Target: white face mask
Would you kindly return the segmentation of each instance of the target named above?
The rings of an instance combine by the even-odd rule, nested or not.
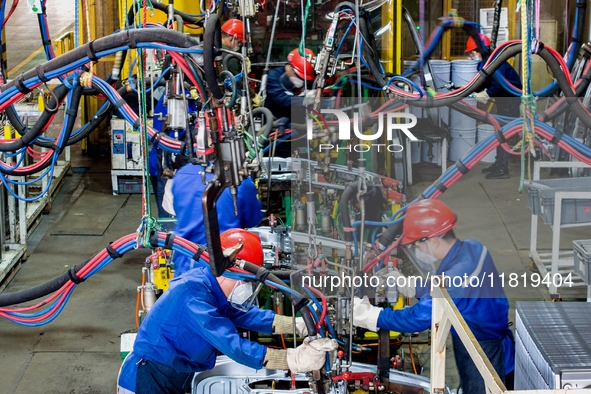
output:
[[[241,306],[248,301],[248,299],[252,296],[253,292],[252,286],[250,283],[238,282],[237,284],[228,298],[228,300],[231,304],[235,304]]]
[[[429,253],[424,252],[417,248],[415,252],[415,256],[418,261],[417,262],[425,272],[425,273],[430,272],[435,275],[436,269],[435,263],[439,260]]]
[[[471,55],[470,57],[473,62],[477,64],[478,64],[482,61],[482,57],[479,55]]]
[[[419,270],[423,276],[426,276],[428,273],[435,274],[437,270],[436,262],[439,260],[433,254],[432,248],[428,240],[417,245],[407,248],[403,249],[408,256],[414,264]],[[420,247],[426,248],[427,251],[423,251]]]
[[[302,88],[304,85],[304,81],[297,77],[293,76],[291,77],[289,77],[290,82],[294,85],[295,88]]]

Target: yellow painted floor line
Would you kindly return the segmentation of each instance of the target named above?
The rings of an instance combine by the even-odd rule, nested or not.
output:
[[[40,47],[36,50],[26,58],[13,68],[7,72],[9,78],[15,73],[18,71],[28,63],[36,56],[43,51],[44,47]]]

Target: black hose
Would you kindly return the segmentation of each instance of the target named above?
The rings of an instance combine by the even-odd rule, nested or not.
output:
[[[562,97],[559,101],[561,102],[556,109],[551,112],[545,111],[541,116],[544,122],[546,122],[554,119],[560,115],[569,108],[566,98]],[[591,67],[589,67],[588,72],[582,75],[576,87],[576,95],[579,97],[583,97],[591,81]]]
[[[502,0],[495,0],[494,9],[494,17],[492,31],[491,35],[490,52],[492,53],[496,47],[496,46],[500,24],[501,15],[502,7]]]
[[[35,287],[10,293],[0,294],[0,307],[5,307],[19,304],[31,301],[48,295],[58,290],[72,278],[72,274],[76,274],[78,272],[87,264],[92,260],[90,258],[79,266],[75,266],[68,271],[57,277]]]
[[[24,147],[32,144],[45,128],[52,118],[55,113],[57,113],[60,105],[66,97],[68,90],[64,85],[61,85],[56,88],[45,106],[45,109],[33,127],[29,129],[23,126],[16,111],[8,111],[5,112],[11,125],[21,134],[21,138],[16,141],[0,144],[0,151],[7,152],[11,152],[16,151]],[[23,127],[19,129],[18,124],[21,124]]]
[[[278,289],[287,297],[291,300],[295,310],[300,312],[308,330],[308,336],[315,337],[317,334],[315,322],[309,310],[303,307],[307,304],[306,299],[296,297],[290,292],[286,292],[279,288]],[[284,282],[272,273],[263,268],[249,262],[244,262],[244,264],[241,268],[253,274],[258,278],[268,274],[267,279],[284,287],[287,285]]]
[[[579,48],[580,49],[582,41],[581,36],[583,34],[585,21],[585,12],[586,8],[587,0],[577,0],[576,7],[575,19],[572,33],[571,38],[571,42],[575,44],[576,46],[573,51],[574,54],[578,53]],[[574,60],[571,64],[571,68],[575,64]]]
[[[415,51],[417,55],[420,55],[422,51],[422,43],[416,28],[416,25],[409,11],[403,5],[402,10],[404,19],[411,34],[412,39],[415,46]]]
[[[538,54],[546,63],[553,73],[555,78],[564,94],[571,109],[576,115],[585,125],[587,128],[591,128],[591,117],[580,101],[575,92],[571,89],[570,84],[561,68],[560,64],[548,50],[540,43],[542,47]]]
[[[46,75],[51,72],[70,65],[82,59],[88,59],[89,49],[90,44],[96,54],[124,46],[131,48],[136,48],[138,43],[145,43],[158,42],[183,48],[188,48],[198,44],[197,40],[178,32],[167,29],[133,29],[94,40],[93,42],[76,48],[37,67],[22,74],[22,79],[17,79],[31,86],[31,80],[38,78],[38,75]],[[3,86],[3,91],[12,88],[16,85],[14,79]]]
[[[347,231],[351,227],[351,223],[348,204],[351,199],[356,195],[358,187],[358,183],[359,182],[355,181],[348,184],[341,196],[339,203],[340,207],[339,206],[342,221],[344,229],[344,238],[346,242],[353,242],[353,236],[351,232]]]
[[[224,83],[225,79],[225,78],[229,78],[232,88],[232,95],[230,101],[227,106],[227,107],[231,108],[235,105],[237,98],[238,89],[236,85],[236,81],[234,75],[230,72],[226,70],[224,70],[219,74],[218,79],[218,81]]]
[[[22,169],[16,168],[12,170],[1,169],[2,173],[9,175],[22,176],[32,175],[52,165],[53,161],[51,160],[46,160],[41,166],[33,169]],[[83,86],[76,86],[73,91],[69,102],[67,112],[72,111],[77,112],[82,94]],[[75,125],[76,117],[75,115],[69,115],[63,130],[65,141],[67,142]],[[49,148],[55,150],[54,155],[59,155],[66,144],[65,142],[63,146],[59,146],[52,144]],[[19,140],[13,143],[24,143],[26,135]],[[27,140],[30,140],[34,133],[29,133]]]
[[[385,249],[395,241],[397,237],[401,235],[403,230],[403,221],[394,224],[388,227],[380,236],[377,241],[378,246],[381,250]]]
[[[272,112],[268,108],[264,107],[258,107],[252,110],[252,114],[253,118],[260,115],[263,115],[265,123],[262,125],[261,129],[257,135],[257,145],[261,148],[265,146],[268,140],[270,134],[273,129],[274,123],[274,118]],[[250,134],[253,135],[253,124],[248,129]]]
[[[203,46],[204,71],[207,84],[214,98],[218,100],[222,100],[224,96],[223,90],[219,87],[215,67],[215,56],[214,51],[222,47],[221,40],[221,29],[220,20],[217,14],[212,14],[209,19],[204,31]]]
[[[360,6],[360,16],[358,24],[360,32],[364,38],[363,42],[365,51],[363,53],[370,70],[376,81],[378,82],[379,86],[386,86],[387,82],[383,77],[377,56],[377,50],[375,46],[375,36],[372,31],[370,22],[366,19],[366,13]],[[368,15],[367,19],[369,19]]]
[[[355,12],[355,4],[352,3],[347,1],[342,1],[344,2],[340,2],[335,8],[335,11],[333,12],[339,12],[346,8],[348,8],[352,11]]]

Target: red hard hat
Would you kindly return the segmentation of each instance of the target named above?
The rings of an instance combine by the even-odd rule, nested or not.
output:
[[[305,52],[308,57],[301,56],[297,48],[288,53],[287,59],[293,68],[296,74],[302,79],[310,81],[314,79],[315,77],[314,67],[311,62],[315,55],[311,49],[305,48]]]
[[[403,223],[403,237],[401,241],[401,245],[407,245],[419,241],[423,241],[429,238],[437,237],[443,235],[455,227],[457,223],[457,216],[446,204],[439,200],[435,199],[425,199],[410,205],[406,211]]]
[[[477,50],[478,48],[476,41],[470,36],[467,41],[466,46],[465,53],[467,53],[473,50]],[[491,41],[490,40],[487,36],[481,33],[480,38],[485,47],[486,47],[490,46]]]
[[[244,229],[229,229],[222,233],[220,237],[222,249],[230,248],[236,245],[240,242],[242,242],[243,246],[242,250],[238,253],[237,258],[250,262],[260,267],[263,266],[264,260],[264,255],[259,236]]]
[[[221,30],[225,33],[231,36],[236,36],[240,41],[245,42],[244,28],[243,21],[236,19],[230,19],[221,26]]]

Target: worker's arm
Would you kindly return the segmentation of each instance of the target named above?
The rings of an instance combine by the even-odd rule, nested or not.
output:
[[[302,105],[304,97],[300,97],[288,94],[283,87],[280,82],[281,73],[277,72],[272,72],[275,70],[271,70],[269,73],[270,74],[267,80],[266,91],[267,101],[272,101],[276,106],[285,108],[289,108],[292,103],[292,99],[294,99],[294,105]]]
[[[270,310],[264,310],[252,305],[247,311],[240,310],[229,305],[224,312],[226,317],[233,321],[235,326],[245,329],[266,334],[273,334],[273,322],[276,314]]]
[[[262,205],[257,196],[257,191],[256,187],[250,178],[248,178],[239,186],[238,195],[239,213],[241,217],[241,228],[248,228],[257,226],[263,218],[262,211]]]
[[[205,292],[194,297],[187,303],[186,308],[183,312],[187,326],[197,334],[196,338],[203,338],[218,350],[237,362],[255,369],[261,369],[267,351],[266,347],[255,342],[250,341],[241,337],[231,319],[221,315],[216,306],[215,296],[210,292]]]
[[[501,87],[497,81],[497,79],[503,77],[510,83],[516,87],[520,89],[522,88],[520,77],[510,64],[504,62],[499,68],[493,75],[493,80],[490,84],[490,86],[487,90],[488,95],[491,97],[512,97],[513,95],[506,91]]]
[[[236,75],[242,72],[242,66],[240,61],[238,57],[234,56],[229,56],[227,63],[227,67],[229,72],[233,74],[231,75]]]
[[[392,331],[407,333],[421,332],[431,327],[432,301],[429,295],[421,299],[418,303],[410,307],[395,310],[388,308],[385,309],[380,312],[377,323],[378,328],[386,329]]]

